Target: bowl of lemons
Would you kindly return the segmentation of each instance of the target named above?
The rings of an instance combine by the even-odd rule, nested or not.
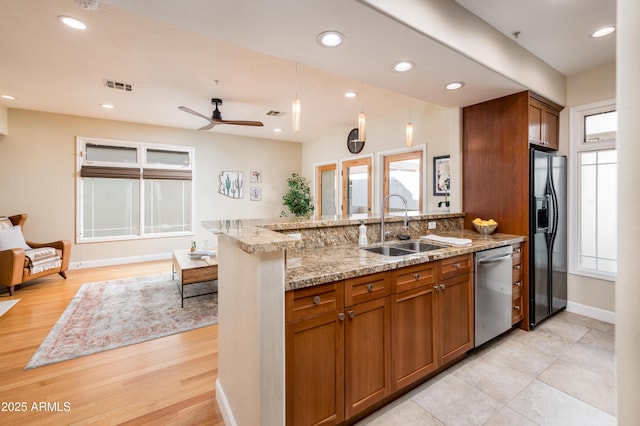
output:
[[[489,235],[493,233],[497,227],[498,223],[493,220],[494,219],[484,220],[480,218],[475,218],[472,222],[477,232],[483,235]]]

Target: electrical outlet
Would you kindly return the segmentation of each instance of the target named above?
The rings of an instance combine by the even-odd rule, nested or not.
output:
[[[428,229],[433,230],[431,229],[436,229],[436,223],[435,221],[432,221],[428,222]]]

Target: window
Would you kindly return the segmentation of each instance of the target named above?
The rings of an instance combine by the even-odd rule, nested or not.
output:
[[[316,166],[316,199],[317,207],[316,211],[319,216],[328,215],[337,215],[336,204],[336,181],[337,167],[336,163],[329,164]]]
[[[617,115],[614,102],[605,102],[572,109],[571,113],[572,127],[571,141],[572,151],[572,208],[577,219],[570,229],[571,241],[573,245],[571,261],[571,272],[603,279],[614,280],[617,270],[617,153],[615,148],[617,124]]]
[[[190,234],[192,230],[193,198],[192,194],[193,148],[86,138],[77,138],[78,155],[77,192],[77,242],[88,242]]]
[[[418,151],[412,151],[391,155],[385,155],[383,158],[383,197],[394,193],[402,195],[407,201],[407,209],[410,211],[419,212],[422,210],[423,178],[423,150]],[[384,207],[386,212],[404,212],[405,208],[404,203],[396,197],[391,197]]]
[[[372,157],[366,157],[342,162],[342,215],[368,215],[372,210]]]

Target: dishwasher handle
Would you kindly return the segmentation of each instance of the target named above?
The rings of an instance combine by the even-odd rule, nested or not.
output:
[[[500,262],[501,261],[512,258],[512,254],[507,254],[509,255],[505,255],[497,257],[490,257],[476,260],[478,264],[484,264]]]

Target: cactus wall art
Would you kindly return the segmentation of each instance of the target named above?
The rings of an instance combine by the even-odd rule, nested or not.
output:
[[[230,171],[228,172],[222,172],[220,176],[220,182],[219,193],[232,198],[243,198],[243,172],[238,172]]]

